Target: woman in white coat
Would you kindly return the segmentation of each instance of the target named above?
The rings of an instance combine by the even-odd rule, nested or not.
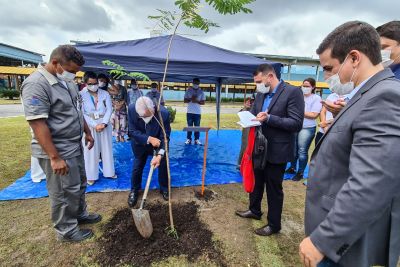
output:
[[[84,155],[87,180],[88,185],[93,185],[99,177],[99,167],[100,153],[102,158],[103,168],[103,176],[109,178],[118,178],[115,174],[114,161],[112,147],[112,128],[109,123],[113,109],[110,96],[108,92],[103,90],[98,90],[98,82],[97,75],[92,72],[85,72],[85,83],[88,85],[80,92],[83,102],[83,111],[84,117],[94,139],[94,145],[91,150],[87,149],[87,146],[84,146]]]

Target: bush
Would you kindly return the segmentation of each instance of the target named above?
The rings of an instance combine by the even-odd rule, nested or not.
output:
[[[244,98],[242,97],[235,97],[235,99],[231,98],[229,98],[221,97],[221,103],[234,102],[239,102],[239,103],[244,101]],[[207,96],[206,99],[206,101],[211,102],[216,102],[216,98],[215,97],[211,97]]]
[[[177,112],[176,109],[171,108],[173,107],[168,106],[167,109],[170,115],[170,122],[173,123],[175,119],[176,113]]]
[[[18,98],[20,96],[20,92],[14,89],[12,89],[0,88],[0,97],[7,98],[11,100],[15,99],[13,98]]]

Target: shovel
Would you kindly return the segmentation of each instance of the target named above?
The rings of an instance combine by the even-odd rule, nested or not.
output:
[[[140,208],[138,209],[132,209],[132,213],[134,221],[135,224],[138,231],[141,235],[144,238],[148,238],[152,235],[153,229],[152,223],[151,222],[150,215],[148,210],[143,209],[143,207],[145,203],[149,189],[150,183],[154,169],[154,168],[155,167],[151,166],[147,180],[145,189],[144,194],[141,201]]]

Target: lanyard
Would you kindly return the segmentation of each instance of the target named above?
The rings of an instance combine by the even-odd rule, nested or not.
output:
[[[90,93],[90,97],[94,106],[95,106],[95,109],[97,109],[98,98],[96,102],[95,99]]]

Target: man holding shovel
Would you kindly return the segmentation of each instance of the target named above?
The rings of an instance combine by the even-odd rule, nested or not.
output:
[[[131,139],[131,144],[134,157],[133,169],[132,174],[131,191],[128,198],[128,203],[130,207],[134,207],[137,203],[141,187],[143,170],[147,161],[148,156],[153,156],[155,150],[155,155],[150,163],[155,168],[160,167],[158,176],[160,191],[164,200],[168,200],[168,182],[167,167],[165,157],[164,158],[166,145],[164,141],[164,134],[160,125],[162,119],[167,137],[168,141],[171,133],[169,113],[163,106],[160,106],[160,117],[152,100],[149,97],[143,96],[138,98],[135,105],[130,105],[128,112],[129,124],[129,135]]]

